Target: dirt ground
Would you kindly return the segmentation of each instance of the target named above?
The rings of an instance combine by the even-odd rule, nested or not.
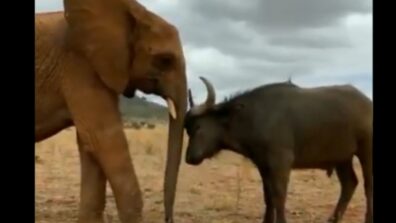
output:
[[[175,222],[180,223],[258,223],[262,221],[264,209],[261,180],[257,171],[249,162],[229,152],[223,152],[216,157],[206,161],[198,167],[186,165],[183,158],[180,173],[175,208]],[[77,219],[79,198],[80,167],[74,129],[70,128],[43,142],[36,144],[36,192],[35,196],[36,218],[36,223],[75,223]],[[164,218],[162,189],[166,147],[166,126],[160,126],[152,130],[146,129],[135,130],[131,129],[126,129],[130,150],[144,196],[144,218],[143,223],[162,223]],[[335,174],[329,179],[324,171],[314,170],[300,170],[292,172],[288,193],[287,204],[287,217],[290,223],[324,223],[332,212],[339,195],[339,185]],[[355,169],[359,179],[359,184],[345,215],[343,223],[362,223],[365,211],[365,201],[362,178],[360,168],[356,161]],[[108,186],[107,193],[106,218],[108,223],[119,223],[117,215],[113,196]]]

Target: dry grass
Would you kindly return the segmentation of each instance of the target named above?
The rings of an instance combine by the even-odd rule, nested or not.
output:
[[[249,162],[236,155],[228,152],[224,152],[212,160],[206,161],[201,165],[196,167],[186,165],[183,158],[179,180],[175,208],[176,222],[185,223],[226,223],[261,222],[264,209],[261,180],[257,171]],[[43,142],[36,144],[36,154],[38,161],[36,165],[36,223],[73,223],[77,220],[79,197],[79,161],[74,129],[69,129]],[[126,130],[130,151],[144,195],[144,223],[154,223],[163,222],[163,195],[162,191],[164,167],[165,163],[167,130],[166,126],[159,125],[154,129]],[[323,171],[313,170],[293,171],[289,189],[287,207],[287,217],[291,223],[323,223],[331,213],[339,195],[339,186],[335,175],[329,179]],[[360,182],[347,211],[344,222],[349,223],[363,222],[365,208],[360,167],[355,168]],[[118,219],[111,191],[108,187],[106,214],[108,222],[117,223]]]

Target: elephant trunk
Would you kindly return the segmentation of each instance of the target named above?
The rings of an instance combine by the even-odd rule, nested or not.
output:
[[[165,174],[164,185],[164,195],[165,215],[165,219],[167,223],[173,222],[173,209],[178,175],[181,158],[183,142],[184,116],[185,117],[187,106],[187,94],[186,85],[187,84],[183,83],[180,90],[177,91],[177,95],[171,98],[175,102],[174,106],[173,104],[168,102],[168,108],[170,112],[169,119],[169,124],[168,147],[167,158]]]

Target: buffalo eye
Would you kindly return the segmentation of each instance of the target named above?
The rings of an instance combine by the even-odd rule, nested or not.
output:
[[[161,53],[156,55],[155,55],[153,63],[154,63],[154,66],[161,70],[168,70],[172,68],[175,62],[175,56],[171,53]]]
[[[200,128],[200,125],[198,124],[194,126],[193,132],[197,132]]]

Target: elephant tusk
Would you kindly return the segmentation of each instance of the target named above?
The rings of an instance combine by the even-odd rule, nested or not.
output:
[[[168,98],[166,99],[169,112],[173,119],[176,119],[177,117],[177,115],[174,103],[172,99]]]

